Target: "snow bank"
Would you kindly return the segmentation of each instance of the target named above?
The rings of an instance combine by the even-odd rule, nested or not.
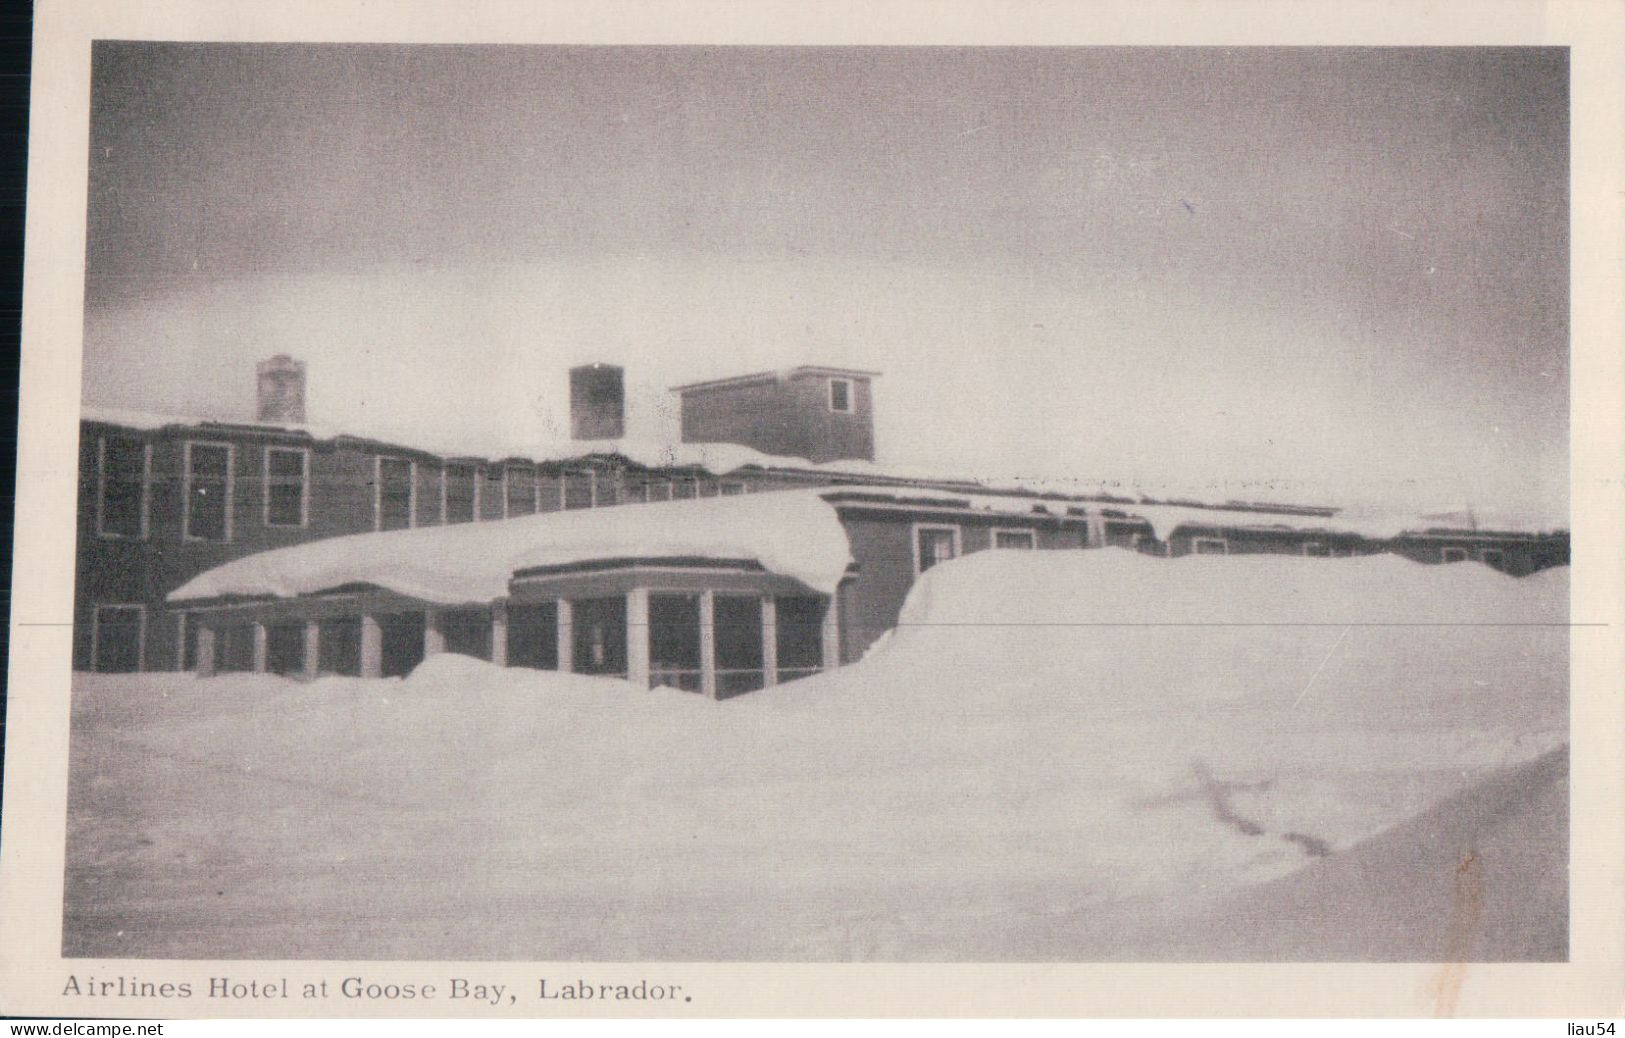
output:
[[[1132,938],[1204,959],[1198,901],[1242,891],[1343,854],[1497,774],[1560,747],[1567,738],[1567,571],[1516,580],[1474,563],[1431,567],[1394,558],[1188,557],[1169,561],[1107,549],[1080,553],[983,552],[934,567],[915,586],[893,638],[861,663],[724,702],[607,679],[502,668],[455,656],[432,657],[406,679],[293,681],[265,675],[76,675],[65,947],[73,954],[104,956],[657,960],[1073,961],[1122,957]],[[1531,879],[1513,861],[1483,861],[1510,890]],[[1381,857],[1395,884],[1433,863]],[[622,511],[707,514],[709,501]],[[1407,925],[1449,927],[1447,917]]]
[[[813,491],[787,491],[533,515],[501,521],[372,533],[326,539],[240,558],[201,574],[170,594],[171,601],[264,595],[283,597],[312,593],[352,583],[372,584],[426,601],[445,604],[482,603],[507,595],[509,579],[516,570],[604,559],[688,556],[756,561],[770,572],[798,579],[814,590],[831,593],[852,561],[846,535],[832,507]]]

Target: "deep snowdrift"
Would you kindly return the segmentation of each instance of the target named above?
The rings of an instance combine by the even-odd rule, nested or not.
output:
[[[1204,958],[1193,921],[1223,917],[1221,899],[1343,854],[1493,776],[1563,745],[1567,726],[1567,571],[1514,581],[1477,564],[1427,567],[1400,559],[1150,558],[1113,550],[1071,553],[985,552],[933,568],[915,587],[897,631],[858,665],[722,703],[600,679],[502,669],[462,657],[433,657],[406,680],[324,679],[307,685],[258,676],[79,676],[76,694],[66,947],[71,954],[275,957],[695,959],[1114,959],[1177,946],[1180,957]],[[1540,956],[1512,936],[1477,957]],[[1422,865],[1391,855],[1365,867],[1391,869],[1397,883]],[[1409,931],[1407,947],[1451,952],[1445,937]],[[1501,885],[1535,881],[1494,862]],[[1266,927],[1270,914],[1255,904],[1247,918]]]

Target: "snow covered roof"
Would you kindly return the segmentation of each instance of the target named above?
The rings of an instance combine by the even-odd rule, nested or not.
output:
[[[430,453],[443,458],[521,458],[543,463],[616,455],[649,469],[697,468],[719,477],[750,468],[796,477],[915,485],[925,489],[977,494],[985,508],[999,497],[1027,502],[1021,511],[1032,511],[1032,504],[1065,500],[1091,507],[1116,507],[1151,522],[1160,539],[1179,524],[1218,524],[1236,528],[1289,528],[1353,533],[1378,539],[1431,529],[1476,530],[1528,533],[1567,529],[1559,516],[1481,510],[1426,511],[1370,507],[1348,508],[1310,508],[1266,502],[1199,504],[1181,495],[1178,502],[1113,483],[1039,477],[953,474],[934,469],[850,459],[818,463],[799,457],[767,454],[739,444],[670,442],[632,438],[608,440],[516,440],[500,443],[384,426],[338,428],[315,424],[293,425],[143,412],[84,405],[82,419],[144,430],[214,423],[232,428],[303,434],[319,440],[362,439]]]
[[[517,439],[499,443],[483,438],[479,440],[381,426],[336,428],[317,424],[291,425],[198,416],[181,416],[84,405],[81,419],[147,431],[179,426],[218,425],[277,433],[303,434],[322,441],[344,437],[387,443],[444,457],[490,459],[521,458],[543,463],[572,460],[594,455],[617,455],[647,468],[701,468],[719,477],[749,466],[766,470],[889,479],[935,479],[941,482],[971,483],[967,479],[949,480],[913,471],[853,460],[815,463],[801,457],[769,454],[739,444],[674,442],[632,438],[605,440],[557,440]]]
[[[745,385],[761,381],[782,380],[803,376],[826,376],[856,378],[878,378],[881,373],[876,371],[813,365],[802,365],[779,371],[764,371],[749,374],[695,382],[670,387],[672,392],[678,393],[740,385]]]
[[[168,595],[172,602],[230,597],[289,597],[365,583],[438,604],[487,602],[507,595],[511,575],[522,569],[628,557],[693,557],[753,561],[769,572],[797,579],[816,591],[832,593],[853,560],[846,535],[833,506],[815,491],[788,491],[541,514],[499,521],[361,534],[319,540],[247,556],[202,573]]]

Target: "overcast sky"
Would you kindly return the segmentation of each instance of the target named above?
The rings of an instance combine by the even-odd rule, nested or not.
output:
[[[880,459],[985,475],[1060,475],[1226,497],[1478,505],[1566,513],[1568,464],[1567,63],[1563,50],[332,47],[101,43],[94,52],[84,397],[90,404],[250,418],[255,360],[284,351],[310,364],[310,419],[552,438],[565,431],[565,368],[596,359],[627,365],[634,435],[676,435],[669,384],[804,363],[876,368]]]

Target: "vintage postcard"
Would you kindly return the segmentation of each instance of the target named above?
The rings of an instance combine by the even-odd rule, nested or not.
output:
[[[1071,4],[779,4],[41,3],[38,13],[0,921],[0,1012],[78,1016],[1618,1015],[1625,992],[1621,536],[1621,6],[1607,3]]]

